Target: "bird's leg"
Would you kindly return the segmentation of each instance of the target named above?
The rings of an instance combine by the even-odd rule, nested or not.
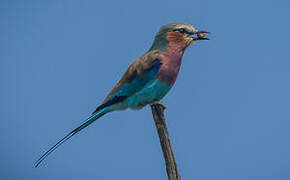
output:
[[[166,108],[166,106],[160,101],[155,101],[151,103],[150,102],[150,106],[155,105],[160,105],[164,111]]]

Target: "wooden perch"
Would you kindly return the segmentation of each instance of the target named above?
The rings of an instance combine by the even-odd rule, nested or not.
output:
[[[151,104],[151,108],[155,124],[158,132],[160,143],[162,148],[163,154],[165,160],[167,173],[168,177],[168,180],[181,180],[181,179],[178,172],[177,167],[176,161],[174,155],[170,141],[165,119],[164,115],[164,111],[166,107],[163,103],[159,102],[155,102]]]

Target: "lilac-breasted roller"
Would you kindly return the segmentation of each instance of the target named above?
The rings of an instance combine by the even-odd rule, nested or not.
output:
[[[59,146],[74,135],[107,113],[118,110],[123,110],[128,108],[135,109],[139,109],[147,105],[160,100],[164,97],[174,84],[178,75],[183,54],[186,48],[194,42],[198,40],[209,40],[204,36],[209,32],[195,29],[193,26],[182,23],[172,23],[162,27],[156,35],[153,43],[149,51],[139,58],[132,64],[129,67],[121,79],[113,89],[107,96],[103,102],[92,114],[89,118],[78,127],[73,130],[59,141],[40,157],[35,163],[35,168],[52,152]]]

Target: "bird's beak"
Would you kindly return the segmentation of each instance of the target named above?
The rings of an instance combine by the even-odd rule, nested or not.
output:
[[[210,32],[203,30],[198,30],[190,34],[191,36],[189,37],[191,37],[193,41],[202,40],[208,40],[210,39],[205,36],[210,33]],[[196,35],[197,36],[192,36],[192,35]]]

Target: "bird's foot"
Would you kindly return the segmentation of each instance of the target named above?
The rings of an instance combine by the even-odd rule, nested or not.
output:
[[[164,111],[166,108],[165,104],[164,104],[160,101],[155,101],[150,104],[152,106],[153,105],[157,105],[161,106]]]

